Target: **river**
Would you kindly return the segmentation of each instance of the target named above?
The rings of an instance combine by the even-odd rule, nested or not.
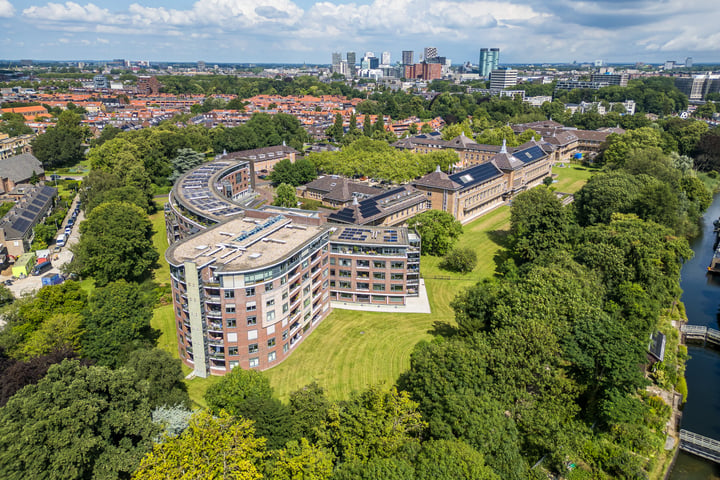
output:
[[[704,217],[702,234],[689,243],[696,255],[683,266],[681,274],[682,300],[686,308],[689,324],[718,328],[718,313],[720,305],[720,275],[709,275],[706,269],[712,257],[714,240],[713,221],[720,217],[720,195],[717,195]],[[687,402],[683,410],[682,428],[715,439],[720,439],[720,352],[698,346],[689,346],[688,351],[691,358],[687,363],[686,377],[689,391]],[[670,480],[720,480],[720,465],[709,462],[681,451],[671,473]]]

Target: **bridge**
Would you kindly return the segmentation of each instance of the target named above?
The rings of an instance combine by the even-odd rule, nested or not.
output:
[[[714,462],[720,463],[720,441],[705,437],[683,429],[684,430],[680,430],[680,441],[679,448],[684,451]]]
[[[681,332],[685,341],[698,341],[704,344],[712,344],[713,346],[720,347],[720,331],[715,329],[704,326],[690,325],[685,324],[681,328]]]

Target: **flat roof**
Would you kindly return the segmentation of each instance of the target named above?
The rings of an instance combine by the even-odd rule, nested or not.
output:
[[[410,235],[407,227],[376,227],[349,225],[338,225],[331,228],[330,242],[337,243],[346,243],[354,245],[363,244],[395,246],[405,246],[409,245]]]
[[[327,227],[320,227],[296,224],[281,214],[268,219],[236,218],[221,223],[172,245],[166,252],[166,258],[170,264],[178,266],[186,261],[192,261],[199,265],[203,265],[213,262],[217,273],[251,271],[265,268],[279,262],[305,247],[308,242],[327,231]]]
[[[223,159],[206,163],[188,172],[176,182],[173,188],[173,196],[181,205],[197,214],[220,223],[229,216],[233,216],[243,213],[243,209],[236,203],[218,192],[215,183],[224,172],[238,165],[247,164],[247,161],[242,161]]]

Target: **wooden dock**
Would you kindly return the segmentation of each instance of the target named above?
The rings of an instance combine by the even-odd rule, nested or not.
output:
[[[704,326],[690,325],[682,325],[681,329],[681,333],[685,342],[700,342],[704,344],[710,344],[713,346],[720,347],[720,331],[715,329]]]
[[[714,439],[702,436],[686,430],[680,430],[680,441],[679,448],[684,451],[714,462],[720,463],[720,442]]]

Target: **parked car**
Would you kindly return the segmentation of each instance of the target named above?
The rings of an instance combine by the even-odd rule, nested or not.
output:
[[[64,180],[69,180],[71,181],[76,180],[74,178],[70,177],[65,177]]]
[[[32,276],[38,276],[52,268],[52,263],[48,260],[44,261],[44,262],[36,264],[33,268],[31,272]]]
[[[49,177],[51,181],[56,181],[61,179],[61,176],[56,174],[51,174]]]
[[[8,279],[3,282],[3,283],[8,286],[12,285],[13,284],[13,280],[12,279]]]

